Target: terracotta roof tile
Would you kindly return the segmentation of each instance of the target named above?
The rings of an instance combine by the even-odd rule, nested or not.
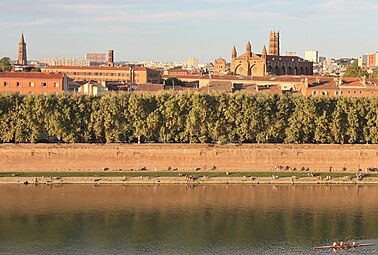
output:
[[[140,84],[136,87],[135,91],[157,91],[164,90],[164,85],[162,84]]]

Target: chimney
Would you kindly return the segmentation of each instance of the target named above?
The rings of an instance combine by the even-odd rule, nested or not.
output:
[[[308,78],[305,78],[304,80],[304,84],[305,88],[309,88]]]
[[[333,79],[333,80],[335,84],[335,86],[339,87],[338,83],[338,79],[336,78]]]
[[[362,80],[361,82],[363,87],[366,87],[366,76],[364,76],[363,75]]]
[[[114,65],[114,50],[108,50],[108,66],[113,67]]]

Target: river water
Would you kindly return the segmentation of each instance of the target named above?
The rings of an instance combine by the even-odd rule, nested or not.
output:
[[[314,251],[313,247],[343,240],[356,240],[361,242],[376,243],[377,245],[352,251],[336,251],[341,254],[378,254],[378,190],[378,186],[262,186],[240,185],[188,186],[183,185],[157,186],[138,185],[134,186],[100,186],[78,185],[52,186],[14,186],[2,185],[0,189],[0,254],[334,254],[329,250]]]

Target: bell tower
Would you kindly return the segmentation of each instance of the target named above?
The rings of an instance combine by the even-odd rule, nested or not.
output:
[[[108,50],[108,65],[109,67],[113,67],[114,65],[114,50]]]
[[[27,57],[26,44],[25,42],[23,33],[22,32],[21,38],[19,42],[18,49],[18,57],[17,64],[20,65],[26,66],[27,64]]]
[[[270,32],[269,49],[269,55],[278,56],[280,55],[280,38],[279,31],[272,31]]]

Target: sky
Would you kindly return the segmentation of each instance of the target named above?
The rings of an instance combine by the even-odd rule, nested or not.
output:
[[[6,56],[16,60],[18,43],[23,30],[27,45],[28,59],[60,57],[84,58],[86,52],[98,52],[105,53],[109,49],[115,49],[115,61],[184,61],[190,57],[197,57],[201,63],[213,62],[218,56],[230,61],[232,46],[236,46],[238,53],[244,53],[246,42],[251,41],[253,52],[261,53],[263,46],[269,44],[269,32],[273,30],[280,31],[281,55],[288,51],[293,51],[303,58],[305,50],[318,50],[320,55],[330,58],[355,57],[378,51],[378,0],[22,0],[12,1],[0,0],[0,58]]]

